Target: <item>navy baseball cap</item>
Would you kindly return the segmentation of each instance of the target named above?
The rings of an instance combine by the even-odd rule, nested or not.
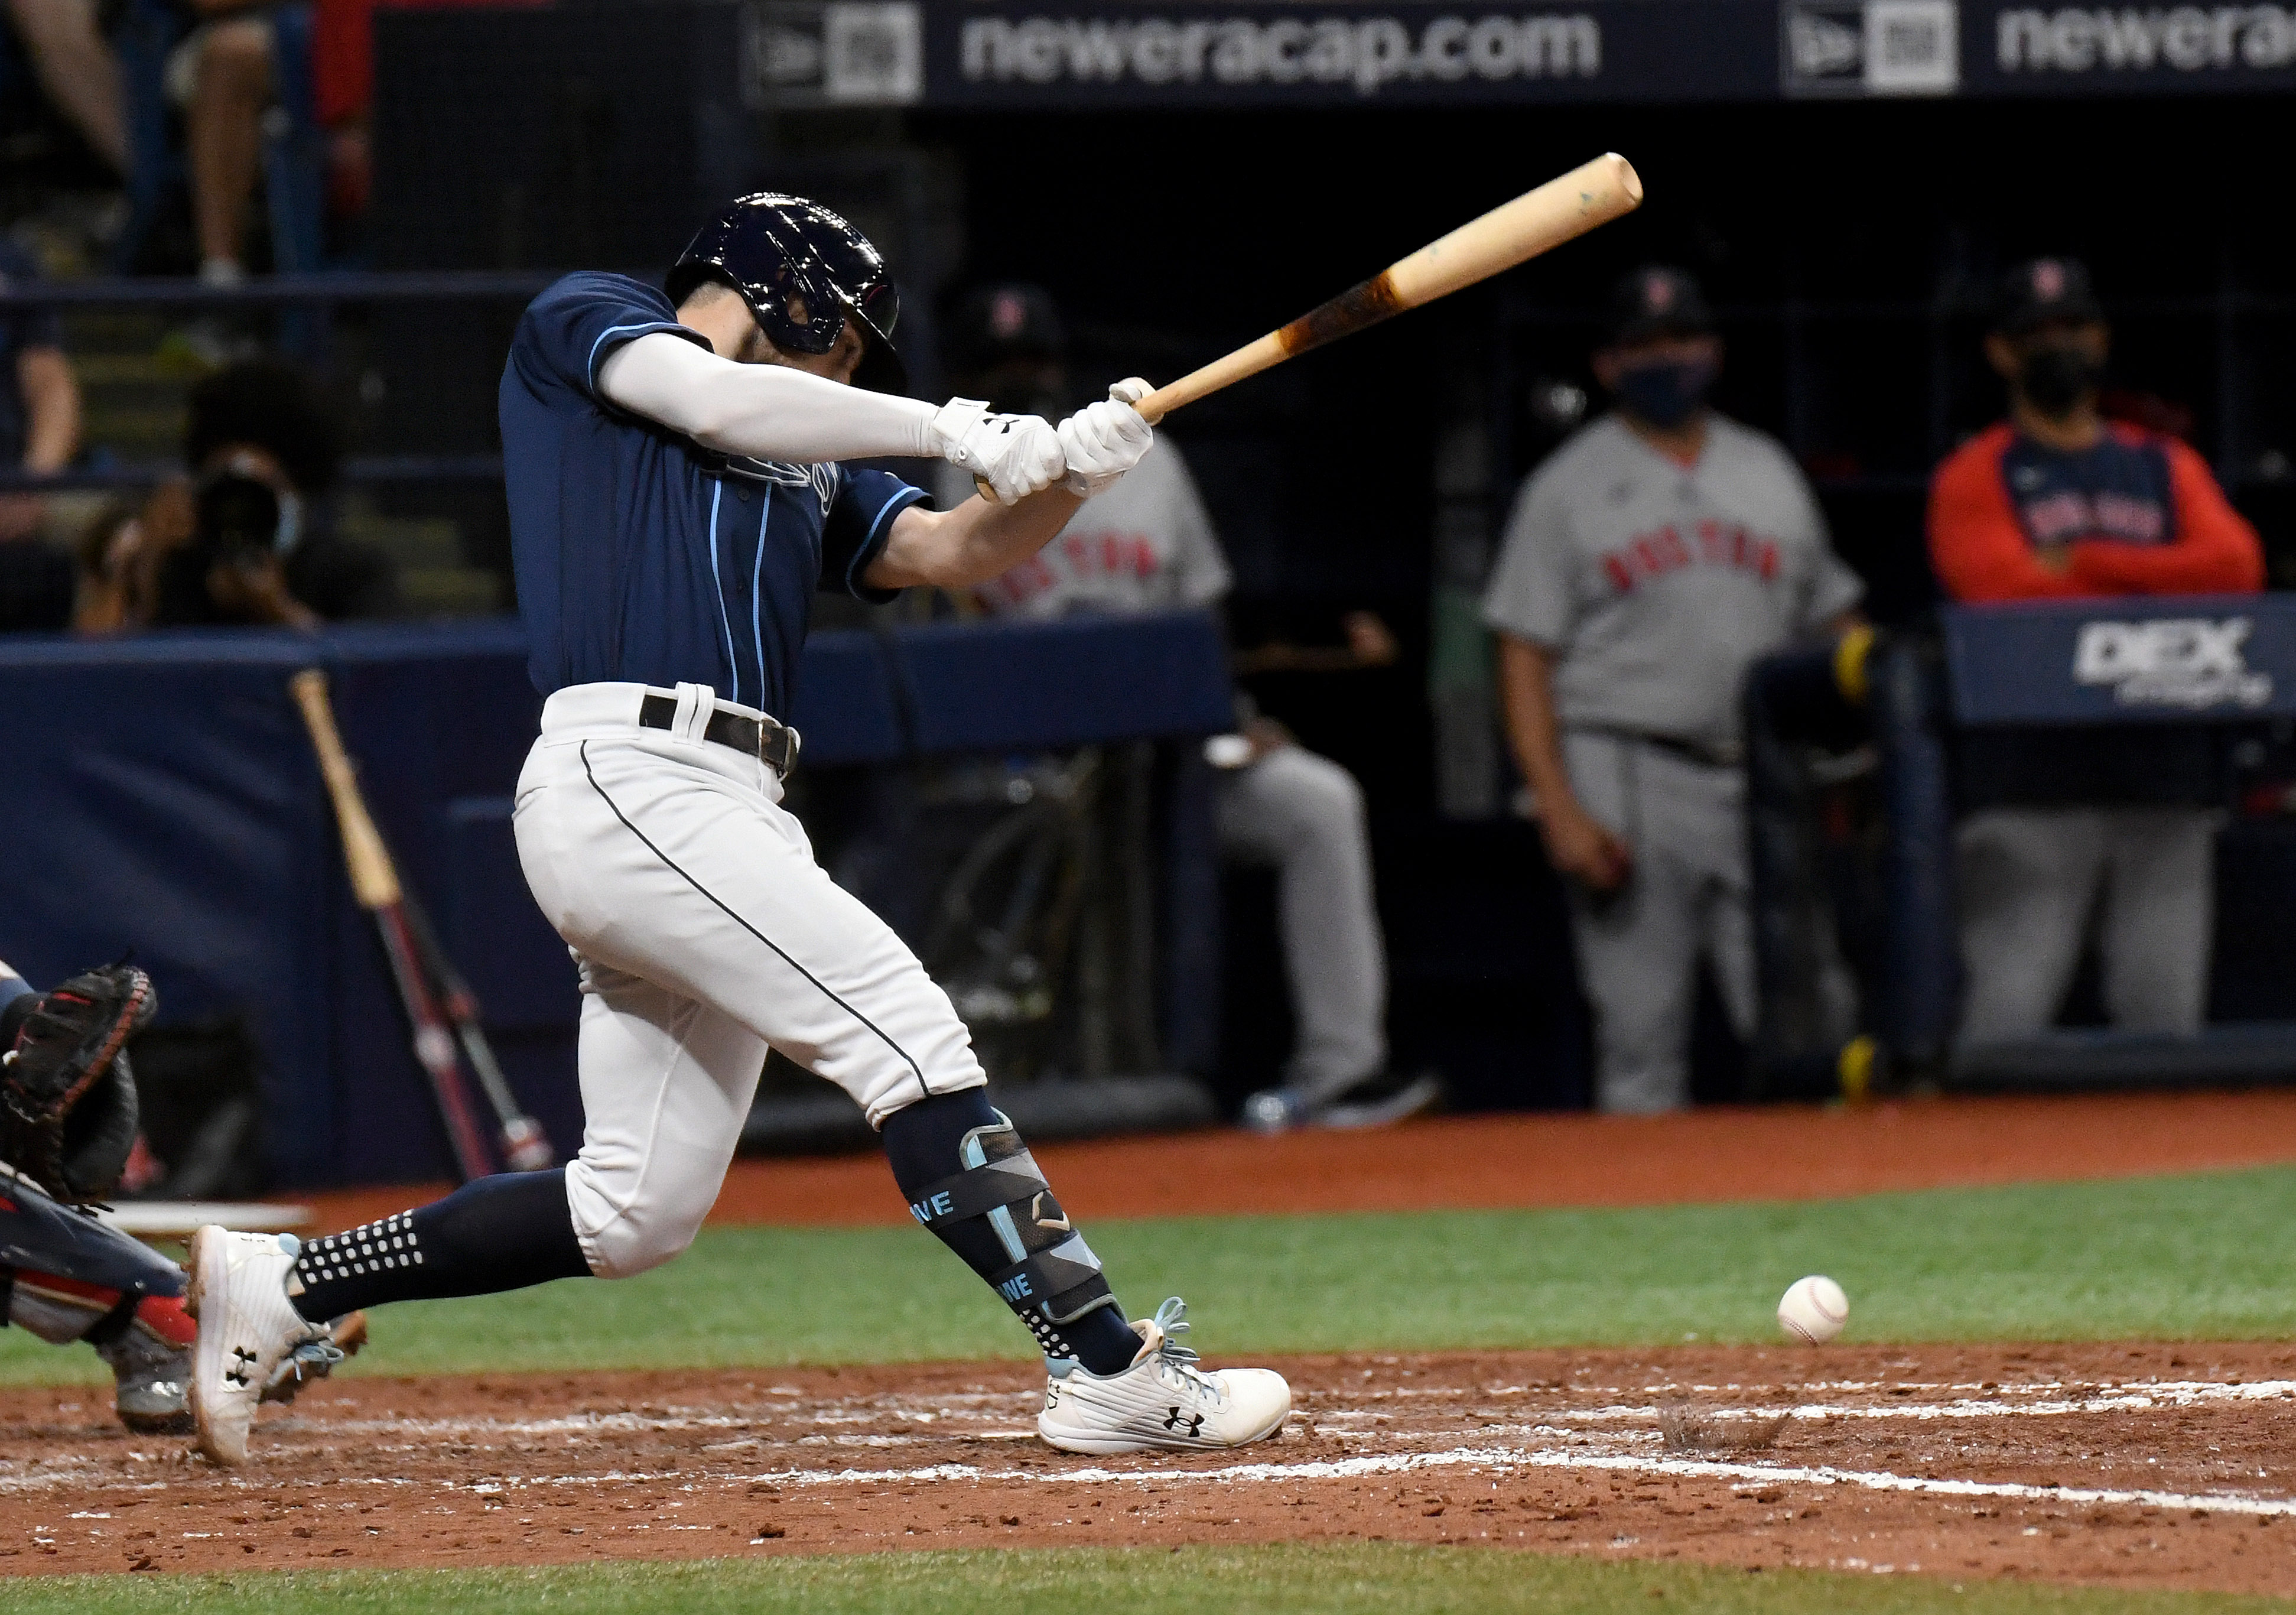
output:
[[[1997,291],[1992,328],[2004,335],[2019,336],[2051,321],[2080,324],[2103,320],[2104,313],[2095,296],[2087,267],[2079,259],[2063,257],[2041,257],[2019,265],[2004,276]]]
[[[1606,347],[1628,346],[1663,337],[1688,337],[1710,334],[1713,330],[1712,313],[1697,282],[1685,271],[1667,266],[1647,266],[1633,271],[1614,285],[1606,307],[1603,325]]]

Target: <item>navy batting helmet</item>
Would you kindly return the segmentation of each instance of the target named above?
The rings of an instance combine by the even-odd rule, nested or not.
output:
[[[777,348],[812,355],[831,351],[849,316],[859,321],[865,336],[865,351],[854,378],[856,385],[896,394],[906,390],[906,368],[890,341],[900,302],[881,255],[864,234],[839,214],[808,199],[782,193],[764,193],[740,198],[695,235],[668,277],[664,290],[673,304],[680,304],[706,279],[721,278],[738,291],[758,324]]]

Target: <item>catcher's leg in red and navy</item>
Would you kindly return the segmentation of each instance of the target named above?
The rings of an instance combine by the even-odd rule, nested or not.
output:
[[[625,1277],[669,1260],[688,1246],[718,1193],[769,1046],[846,1089],[876,1127],[913,1214],[997,1290],[1042,1346],[1049,1368],[1045,1438],[1071,1450],[1231,1447],[1273,1432],[1289,1412],[1289,1388],[1267,1371],[1204,1372],[1175,1337],[1185,1327],[1177,1301],[1139,1324],[1128,1323],[1090,1247],[1074,1229],[1016,1132],[986,1101],[983,1073],[947,997],[890,929],[822,872],[769,767],[703,737],[714,704],[705,686],[681,685],[668,731],[637,726],[642,686],[592,684],[554,694],[520,784],[515,823],[522,862],[538,904],[578,955],[585,995],[578,1048],[586,1127],[581,1152],[563,1170],[480,1179],[436,1203],[304,1245],[207,1229],[194,1243],[193,1282],[202,1330],[193,1398],[205,1449],[226,1463],[242,1457],[253,1403],[246,1392],[317,1318],[393,1299],[488,1293],[566,1276]]]
[[[155,1433],[187,1432],[191,1426],[186,1399],[194,1325],[183,1307],[184,1278],[181,1268],[144,1243],[103,1224],[90,1213],[58,1202],[30,1179],[0,1162],[0,1324],[12,1325],[55,1345],[86,1341],[115,1373],[115,1410],[129,1430]]]

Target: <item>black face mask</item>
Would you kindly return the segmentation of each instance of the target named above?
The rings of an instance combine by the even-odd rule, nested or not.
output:
[[[1645,363],[1620,373],[1615,389],[1625,406],[1638,418],[1660,430],[1671,430],[1686,422],[1704,404],[1719,371],[1714,361],[1702,358]]]
[[[2021,357],[2017,380],[2020,393],[2038,413],[2052,419],[2069,415],[2101,385],[2104,365],[2084,348],[2064,343],[2048,343],[2028,348]]]

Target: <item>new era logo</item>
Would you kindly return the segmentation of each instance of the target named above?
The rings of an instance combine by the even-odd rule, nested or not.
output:
[[[1783,0],[1781,13],[1781,88],[1795,96],[1934,95],[1953,94],[1959,82],[1958,9],[1955,0]]]

